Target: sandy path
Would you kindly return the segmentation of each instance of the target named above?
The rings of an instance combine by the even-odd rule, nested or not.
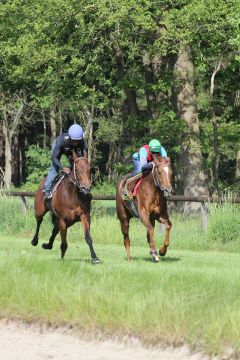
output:
[[[58,329],[46,328],[35,325],[29,325],[19,322],[0,320],[0,360],[46,360],[48,359],[65,360],[144,360],[148,359],[155,360],[207,360],[207,357],[200,354],[190,354],[186,346],[175,349],[149,349],[143,348],[137,340],[128,341],[128,343],[122,343],[109,339],[105,341],[87,341],[79,335],[63,328]]]

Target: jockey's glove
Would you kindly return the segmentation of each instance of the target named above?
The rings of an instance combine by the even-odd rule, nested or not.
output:
[[[153,165],[153,163],[151,162],[148,163],[142,166],[141,170],[142,172],[152,169]]]

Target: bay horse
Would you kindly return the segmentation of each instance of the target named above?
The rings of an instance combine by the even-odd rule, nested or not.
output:
[[[78,157],[73,149],[73,166],[70,174],[65,176],[59,184],[55,192],[53,193],[52,200],[44,200],[44,194],[42,190],[44,185],[45,179],[43,179],[35,196],[34,208],[37,225],[36,231],[31,243],[35,247],[38,243],[38,237],[40,226],[44,216],[49,210],[51,211],[54,225],[51,236],[48,243],[43,243],[42,245],[43,249],[52,249],[54,240],[59,231],[61,236],[61,258],[63,259],[68,246],[67,239],[67,228],[71,226],[76,222],[81,221],[85,235],[85,239],[89,247],[91,255],[92,263],[96,264],[100,262],[94,250],[92,239],[90,233],[90,217],[91,199],[92,197],[90,192],[91,186],[91,182],[90,165],[88,159],[84,157]]]
[[[147,239],[150,249],[150,254],[154,262],[158,262],[159,258],[158,253],[155,247],[154,236],[154,232],[155,220],[166,225],[166,234],[163,246],[159,251],[159,255],[163,256],[166,254],[169,243],[171,226],[172,226],[168,216],[166,196],[171,194],[172,189],[171,180],[172,171],[171,168],[170,160],[154,153],[153,158],[153,165],[152,170],[144,174],[136,196],[132,197],[133,205],[137,212],[142,223],[147,229]],[[131,261],[130,250],[129,225],[130,219],[135,216],[129,203],[130,202],[123,199],[123,190],[125,182],[124,178],[117,184],[116,197],[116,201],[117,215],[120,221],[121,229],[124,239],[124,244],[127,254],[128,261]]]

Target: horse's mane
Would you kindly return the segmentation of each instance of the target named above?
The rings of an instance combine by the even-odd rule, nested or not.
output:
[[[171,164],[170,159],[170,158],[163,157],[159,154],[152,154],[153,158],[153,161],[155,165],[162,164],[169,164],[169,165]]]

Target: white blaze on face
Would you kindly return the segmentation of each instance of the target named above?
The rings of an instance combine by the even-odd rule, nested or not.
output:
[[[168,177],[169,171],[169,170],[168,166],[164,166],[164,168],[163,168],[165,172],[165,173]]]

